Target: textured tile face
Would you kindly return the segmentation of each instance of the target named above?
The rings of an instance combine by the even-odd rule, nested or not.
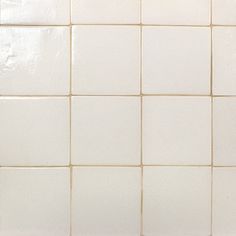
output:
[[[176,25],[210,25],[210,0],[174,0],[176,1],[170,0],[142,0],[143,23],[149,24]]]
[[[42,25],[65,25],[70,23],[70,1],[66,0],[8,0],[1,0],[0,6],[1,10],[1,24],[18,24],[37,25],[35,24]]]
[[[140,235],[140,215],[141,211],[140,206],[141,206],[140,191],[140,179],[141,177],[139,168],[131,168],[127,167],[123,168],[96,168],[90,167],[92,168],[73,168],[73,190],[72,235],[75,236],[86,235],[95,236],[100,235],[104,236],[117,235],[121,235],[136,236]]]
[[[1,220],[0,235],[9,236],[53,236],[69,236],[70,221],[69,202],[70,198],[69,191],[69,179],[69,169],[65,168],[55,169],[21,169],[11,168],[9,169],[0,169],[0,216]]]
[[[72,23],[76,24],[81,23],[88,23],[92,24],[96,23],[123,24],[134,24],[134,23],[138,24],[140,21],[140,0],[72,0]]]
[[[213,140],[214,146],[213,144],[214,150],[213,149],[214,156],[214,164],[217,165],[227,166],[236,165],[236,145],[235,147],[236,139],[236,98],[223,98],[214,98],[214,107],[213,112],[214,122],[213,120],[214,130],[213,134],[214,136]]]
[[[213,16],[213,22],[214,24],[225,25],[235,25],[236,23],[236,13],[235,15],[236,9],[236,1],[234,0],[213,0],[213,12],[212,10]]]
[[[211,101],[209,97],[154,97],[150,96],[143,98],[143,160],[145,164],[179,165],[210,165],[211,161]]]
[[[140,34],[139,27],[133,26],[73,26],[73,46],[72,69],[73,82],[72,89],[73,94],[98,94],[102,95],[106,94],[110,95],[121,94],[140,94],[140,62],[139,58],[140,54],[140,39],[139,41]]]
[[[213,236],[221,236],[225,235],[230,236],[236,235],[235,215],[236,209],[236,203],[235,205],[236,197],[236,193],[235,184],[234,180],[236,179],[236,168],[214,168],[213,191]]]
[[[140,164],[140,142],[141,138],[140,133],[141,126],[140,113],[140,98],[136,97],[100,97],[92,96],[88,97],[84,96],[85,97],[73,97],[72,102],[72,164],[104,164],[108,165],[112,164],[116,165],[127,164]]]
[[[211,211],[210,207],[211,197],[210,187],[211,181],[211,169],[206,167],[144,167],[144,197],[143,201],[144,207],[144,235],[151,236],[161,236],[166,235],[175,236],[192,235],[197,236],[210,235],[211,222]]]
[[[235,45],[236,37],[236,28],[230,27],[214,27],[213,30],[213,93],[216,95],[236,95],[236,79],[235,81],[236,73],[236,43]]]
[[[2,27],[0,30],[0,48],[1,52],[0,57],[0,94],[9,95],[63,95],[69,93],[70,69],[70,35],[69,28],[63,27]]]
[[[210,48],[211,50],[210,41],[210,28],[198,27],[193,28],[187,27],[143,27],[143,93],[148,94],[210,94]]]
[[[67,165],[69,161],[69,100],[66,98],[0,98],[0,131],[0,165],[7,166],[16,166],[53,165]]]

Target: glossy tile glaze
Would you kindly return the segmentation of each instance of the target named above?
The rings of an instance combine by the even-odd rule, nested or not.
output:
[[[0,98],[0,109],[1,113],[0,120],[0,166],[30,166],[41,165],[45,166],[49,165],[67,165],[69,162],[69,145],[70,141],[69,116],[69,98],[19,98],[13,97],[15,98]]]
[[[0,95],[64,95],[69,93],[70,77],[70,30],[66,27],[0,27],[0,47],[1,51],[0,58]]]
[[[0,235],[9,236],[69,236],[70,223],[70,196],[69,191],[70,187],[69,168],[42,168],[38,169],[34,168],[29,169],[25,168],[0,168],[0,217],[1,221],[0,228]]]
[[[1,19],[0,23],[3,24],[39,25],[68,25],[70,22],[70,1],[66,0],[7,0],[1,0],[0,3],[1,15]]]

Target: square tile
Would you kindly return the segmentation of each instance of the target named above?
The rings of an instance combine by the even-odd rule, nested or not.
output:
[[[0,27],[0,49],[1,53],[0,60],[0,95],[64,95],[69,94],[70,76],[70,31],[69,27]]]
[[[0,102],[0,165],[7,166],[15,166],[56,165],[67,165],[69,161],[70,126],[69,119],[69,99],[67,98],[17,98],[15,97],[7,98],[1,97]]]
[[[143,23],[148,24],[153,24],[186,25],[210,25],[210,0],[152,0],[142,0],[143,12]]]
[[[232,236],[236,235],[236,226],[235,222],[236,216],[236,191],[235,186],[236,172],[236,168],[214,168],[213,177],[213,236]]]
[[[157,97],[148,96],[143,98],[143,160],[145,164],[179,165],[211,165],[211,101],[210,97],[193,97],[189,96],[175,97],[176,96],[168,97],[157,96]]]
[[[54,168],[48,169],[34,168],[30,169],[22,168],[0,168],[0,216],[1,220],[0,235],[9,236],[53,236],[69,236],[70,222],[70,181],[69,168]]]
[[[63,25],[70,24],[70,1],[66,0],[23,0],[25,1],[19,0],[3,0],[0,2],[1,16],[1,24],[13,24],[36,25]]]
[[[138,24],[140,21],[140,0],[72,0],[72,23],[76,24],[81,23],[90,23],[88,24],[94,23],[99,24],[97,23],[120,24],[128,23],[131,24]]]
[[[213,24],[224,25],[235,25],[236,23],[236,13],[235,15],[236,9],[236,1],[234,0],[213,0],[212,5],[212,10]]]
[[[236,152],[236,145],[235,147],[236,139],[236,98],[230,97],[226,98],[220,97],[218,98],[214,98],[213,115],[213,142],[214,164],[220,166],[227,166],[236,165],[236,158],[235,160]]]
[[[235,45],[236,37],[236,28],[232,27],[214,27],[213,30],[213,93],[216,95],[236,95],[236,79],[235,81],[236,73],[236,43]]]
[[[73,45],[72,60],[72,90],[73,94],[109,95],[140,94],[140,30],[138,26],[74,26],[73,30],[72,47]]]
[[[140,97],[111,97],[107,96],[103,97],[89,96],[84,96],[80,97],[72,97],[72,164],[102,164],[110,165],[133,164],[140,164],[140,147],[141,135],[140,133],[141,127]]]
[[[143,93],[148,94],[210,94],[210,67],[211,55],[210,32],[210,28],[200,27],[158,27],[152,26],[152,27],[143,27]]]
[[[140,168],[118,167],[119,168],[105,167],[101,168],[97,167],[91,167],[89,168],[73,168],[73,179],[72,202],[72,236],[78,236],[83,235],[96,236],[100,235],[105,236],[117,235],[122,236],[140,236],[141,204],[141,173]]]
[[[144,188],[143,192],[144,216],[144,236],[150,236],[206,236],[210,235],[211,223],[211,168],[205,167],[144,167]]]

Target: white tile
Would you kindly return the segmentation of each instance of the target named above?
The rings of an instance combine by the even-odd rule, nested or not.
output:
[[[236,158],[235,160],[236,152],[236,109],[236,98],[224,98],[214,98],[213,123],[213,143],[214,151],[213,149],[214,157],[214,165],[220,165],[225,166],[236,165]]]
[[[211,169],[206,167],[144,167],[144,191],[143,195],[144,213],[144,236],[206,236],[210,235],[211,221]]]
[[[236,95],[236,79],[235,81],[236,73],[236,43],[235,45],[236,37],[236,28],[230,27],[214,27],[213,30],[213,93],[216,95]]]
[[[143,12],[143,23],[150,24],[160,24],[181,25],[206,25],[210,24],[210,0],[152,0],[142,0]]]
[[[131,168],[127,167],[121,168],[106,168],[92,167],[90,168],[73,168],[72,213],[72,235],[75,236],[85,235],[94,236],[109,236],[113,235],[120,236],[140,236],[141,198],[141,179],[140,168]]]
[[[159,96],[155,97],[149,96],[143,98],[143,160],[145,164],[182,165],[207,165],[211,163],[211,102],[210,97],[193,97],[189,96],[179,97],[165,97]]]
[[[140,94],[140,88],[140,29],[136,26],[73,26],[73,40],[72,67],[73,84],[72,88],[73,94],[113,94]]]
[[[235,186],[236,172],[236,168],[214,168],[213,177],[213,236],[232,236],[236,235],[236,226],[235,222],[236,216],[235,217],[236,207],[236,190]]]
[[[140,97],[111,97],[107,96],[103,97],[90,96],[88,97],[85,96],[81,97],[72,97],[72,164],[119,164],[117,165],[125,164],[140,164],[140,131],[141,127],[140,106]]]
[[[210,29],[202,27],[143,27],[143,92],[147,94],[157,93],[160,94],[210,94],[210,60],[211,56],[210,35]]]
[[[54,165],[64,165],[68,164],[69,158],[69,138],[70,134],[69,125],[69,100],[66,98],[8,98],[1,97],[0,102],[0,165],[15,166]]]
[[[136,24],[140,23],[140,0],[72,0],[72,23],[95,23],[122,24],[127,23],[132,24],[136,23]]]
[[[70,1],[66,0],[8,0],[1,0],[0,4],[1,12],[1,24],[11,24],[44,25],[63,25],[70,24]]]
[[[236,9],[236,1],[234,0],[213,0],[212,4],[212,10],[213,24],[224,25],[235,25],[236,23],[236,13],[235,15]]]
[[[69,93],[70,75],[70,31],[68,27],[2,27],[0,30],[0,48],[1,52],[0,57],[0,94],[15,95],[63,95]]]
[[[2,168],[0,171],[0,216],[1,220],[0,235],[9,236],[69,236],[70,220],[70,184],[69,169],[64,168],[44,169],[28,169],[22,168],[18,169],[14,168]]]

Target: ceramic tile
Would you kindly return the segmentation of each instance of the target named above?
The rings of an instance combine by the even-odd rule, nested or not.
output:
[[[18,169],[14,168],[6,169],[0,168],[0,216],[1,220],[0,235],[9,236],[69,236],[70,216],[69,210],[70,202],[70,187],[69,169],[63,168],[57,169],[28,169],[22,168]]]
[[[140,54],[140,34],[139,27],[135,26],[73,26],[73,46],[72,67],[73,83],[72,90],[73,94],[95,94],[102,95],[106,94],[110,95],[121,94],[140,94],[140,62],[139,58]]]
[[[144,167],[144,197],[143,201],[144,207],[144,231],[143,235],[148,236],[181,236],[186,235],[197,236],[210,235],[211,221],[211,169],[206,167]]]
[[[121,168],[96,168],[90,167],[92,168],[73,168],[73,190],[72,197],[73,201],[72,214],[72,236],[78,236],[83,235],[96,236],[100,235],[105,236],[115,235],[124,236],[136,236],[140,235],[140,222],[141,204],[140,193],[141,189],[140,182],[141,179],[140,168],[131,168],[127,167]]]
[[[236,202],[236,193],[235,184],[234,180],[236,179],[236,168],[214,168],[213,191],[213,236],[232,236],[236,235],[235,215],[236,209],[235,200]]]
[[[0,59],[0,94],[9,95],[64,95],[69,93],[70,75],[70,33],[69,28],[65,27],[2,27],[0,30],[0,48],[1,52]]]
[[[64,165],[68,164],[69,158],[69,100],[65,98],[6,98],[2,97],[0,100],[0,151],[0,165],[15,166],[54,165]]]
[[[156,27],[143,27],[143,93],[148,94],[210,94],[210,60],[211,56],[210,33],[210,28],[202,27]]]
[[[236,43],[235,45],[236,37],[236,28],[232,27],[214,27],[213,30],[213,93],[216,95],[236,95],[236,79],[235,81],[236,73]]]
[[[236,1],[234,0],[213,0],[213,6],[212,4],[213,11],[212,9],[213,16],[212,14],[213,20],[213,24],[224,25],[235,25],[236,23],[236,13],[235,15],[236,9]]]
[[[140,131],[141,127],[140,106],[140,98],[136,97],[108,97],[85,96],[81,97],[72,97],[72,164],[104,164],[109,165],[113,164],[115,165],[140,164]]]
[[[148,24],[181,25],[210,25],[210,0],[174,0],[176,1],[168,0],[142,0],[143,23]]]
[[[235,157],[236,153],[236,148],[235,144],[236,140],[236,98],[229,97],[225,98],[220,97],[218,98],[214,98],[214,106],[213,115],[214,120],[213,123],[213,132],[214,138],[213,136],[214,150],[213,149],[214,157],[214,165],[220,165],[225,166],[236,165],[236,161]]]
[[[145,164],[179,165],[211,165],[211,102],[210,97],[193,97],[189,96],[183,97],[175,97],[159,96],[157,97],[149,96],[143,98],[143,160]]]
[[[74,24],[81,23],[94,23],[99,24],[97,23],[122,24],[134,24],[134,23],[138,24],[140,21],[140,15],[139,17],[140,9],[140,0],[72,0],[72,21]]]
[[[17,25],[21,24],[28,25],[65,25],[70,23],[70,1],[66,0],[33,0],[35,1],[27,0],[1,0],[0,4],[1,12],[1,24],[17,24]]]

